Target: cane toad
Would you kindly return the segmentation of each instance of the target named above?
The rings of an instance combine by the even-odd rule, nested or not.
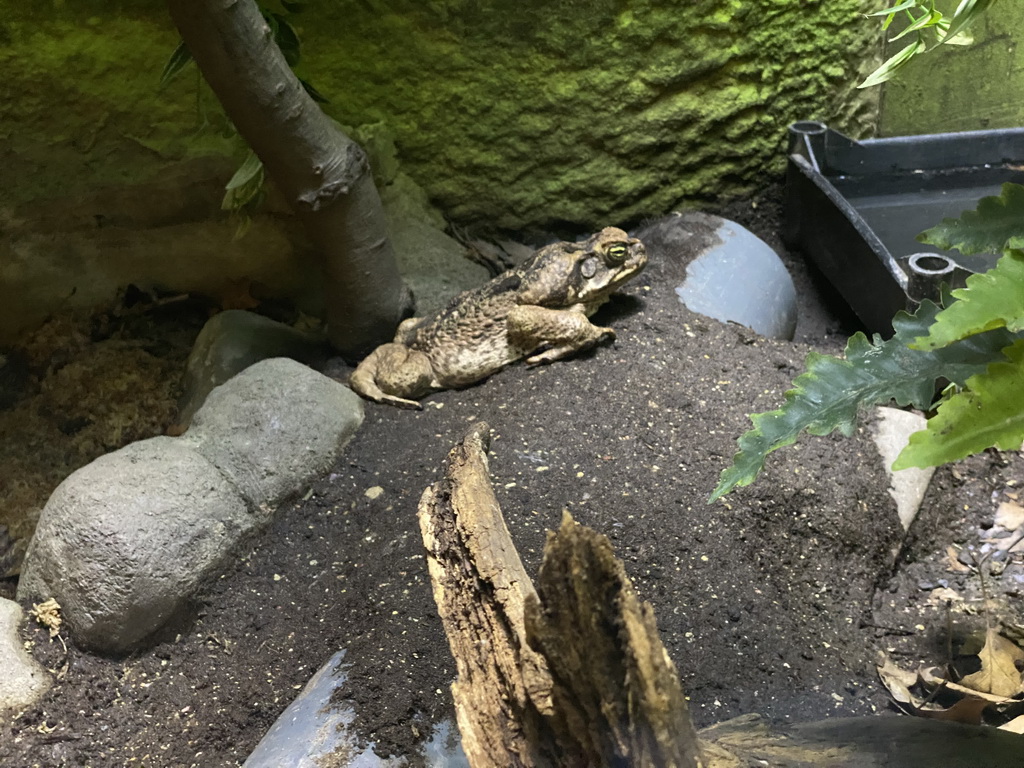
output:
[[[526,356],[528,364],[550,363],[616,336],[613,329],[593,325],[588,318],[615,290],[642,270],[648,260],[643,244],[620,229],[606,228],[580,243],[559,242],[539,249],[522,264],[503,273],[481,287],[461,293],[443,310],[431,318],[410,318],[400,325],[393,342],[381,345],[359,364],[348,382],[353,390],[367,399],[407,408],[421,408],[415,400],[437,390],[464,387],[479,381]]]

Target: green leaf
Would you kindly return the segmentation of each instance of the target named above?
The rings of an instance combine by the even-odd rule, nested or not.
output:
[[[971,335],[1002,327],[1014,333],[1024,330],[1024,252],[1012,249],[999,259],[995,267],[984,273],[972,275],[967,279],[965,288],[952,291],[952,296],[957,299],[939,313],[928,334],[914,340],[912,347],[929,350],[944,346]]]
[[[274,33],[274,38],[288,65],[293,68],[300,62],[301,56],[300,43],[297,33],[284,15],[270,13],[275,22],[272,26]]]
[[[878,17],[891,15],[899,12],[917,7],[918,3],[917,0],[904,0],[906,1],[890,8],[866,14],[869,17]]]
[[[974,42],[974,38],[967,29],[962,29],[953,36],[948,35],[951,23],[948,17],[943,17],[942,21],[937,26],[936,35],[940,45],[971,46]]]
[[[896,41],[907,35],[925,28],[937,26],[943,20],[943,16],[940,12],[932,10],[931,12],[926,12],[916,19],[897,35],[890,39],[890,42]]]
[[[300,0],[281,0],[281,5],[288,13],[295,14],[301,13],[305,8],[304,3]]]
[[[914,434],[893,465],[893,469],[934,466],[963,458],[991,447],[1003,450],[1019,450],[1024,442],[1024,354],[1024,339],[1019,339],[1004,352],[1008,361],[993,362],[984,373],[973,376],[967,381],[967,388],[944,402],[928,423],[926,429]]]
[[[896,72],[908,63],[913,56],[924,51],[927,46],[921,38],[910,44],[886,61],[863,81],[857,87],[861,89],[877,85],[892,78]]]
[[[713,502],[737,486],[747,485],[756,478],[769,452],[793,443],[803,431],[815,435],[826,435],[836,430],[852,435],[860,408],[893,400],[900,404],[925,409],[932,403],[937,379],[944,378],[962,385],[969,377],[984,371],[1014,339],[1004,328],[973,336],[937,350],[916,350],[909,347],[911,341],[925,333],[939,312],[939,306],[924,300],[914,316],[900,311],[893,320],[895,335],[884,342],[877,334],[871,342],[860,332],[848,341],[845,360],[810,352],[806,362],[806,372],[796,378],[781,409],[750,416],[755,427],[738,439],[739,450],[731,466],[724,470],[709,502]]]
[[[302,78],[297,78],[308,95],[316,102],[324,104],[328,104],[331,102],[324,96],[310,83]]]
[[[241,188],[253,182],[258,176],[262,178],[263,170],[263,165],[259,158],[254,152],[250,151],[242,164],[225,186],[226,191],[230,191]]]
[[[183,41],[180,41],[168,59],[161,74],[159,87],[163,88],[193,60],[191,53]]]
[[[954,13],[949,26],[944,35],[941,42],[948,42],[960,34],[981,14],[994,4],[995,0],[962,0]]]
[[[976,211],[964,211],[959,219],[948,218],[918,236],[918,240],[946,250],[955,249],[966,255],[982,253],[998,253],[1011,248],[1024,248],[1024,185],[1004,182],[1000,195],[984,197],[979,202]]]

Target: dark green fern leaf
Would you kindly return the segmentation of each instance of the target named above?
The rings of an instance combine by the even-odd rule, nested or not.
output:
[[[807,356],[806,372],[796,378],[781,409],[750,416],[755,427],[738,439],[739,450],[731,466],[724,470],[709,502],[713,502],[735,488],[751,483],[760,471],[768,454],[795,441],[805,431],[814,435],[825,435],[837,430],[848,436],[855,430],[859,411],[865,407],[894,400],[897,404],[925,409],[932,404],[938,379],[946,379],[963,386],[970,376],[984,372],[991,362],[1002,359],[1001,351],[1014,341],[1014,336],[1001,328],[958,341],[940,349],[926,351],[910,348],[908,344],[928,331],[940,309],[936,304],[925,300],[914,316],[901,311],[894,319],[895,336],[883,341],[877,334],[871,342],[863,333],[855,334],[848,342],[845,359],[811,353]]]
[[[988,253],[997,254],[1011,248],[1024,248],[1024,238],[1021,233],[1024,220],[1024,186],[1012,183],[1004,183],[1000,195],[981,198],[975,211],[964,211],[959,219],[946,218],[938,225],[927,230],[918,236],[918,240],[945,250],[955,249],[966,255]]]

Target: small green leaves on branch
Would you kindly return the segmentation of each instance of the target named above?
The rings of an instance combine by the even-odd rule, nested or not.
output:
[[[248,230],[251,223],[251,215],[262,203],[265,197],[264,187],[265,177],[264,167],[258,156],[251,149],[242,164],[225,186],[225,194],[220,208],[240,217],[238,227],[236,228],[235,239],[240,239]]]
[[[870,17],[885,17],[881,27],[887,31],[897,17],[905,16],[908,20],[907,26],[888,41],[892,42],[913,35],[915,39],[868,76],[858,87],[865,88],[877,85],[890,79],[912,59],[943,44],[968,45],[974,41],[966,34],[967,27],[982,13],[992,6],[997,0],[962,0],[951,17],[935,9],[935,0],[906,0],[894,6],[866,15]],[[930,37],[935,39],[931,45],[928,41]]]

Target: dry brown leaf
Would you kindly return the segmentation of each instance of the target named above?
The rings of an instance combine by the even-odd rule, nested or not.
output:
[[[930,591],[927,601],[927,605],[938,605],[943,606],[947,604],[960,603],[963,601],[963,597],[958,593],[950,588],[943,587],[939,587]]]
[[[946,710],[937,710],[929,708],[919,710],[918,714],[927,718],[951,722],[957,722],[972,725],[982,725],[982,714],[985,708],[991,703],[982,698],[968,696],[956,702]]]
[[[885,658],[884,663],[876,666],[880,680],[887,689],[892,697],[896,702],[909,705],[916,710],[920,704],[920,700],[911,693],[910,688],[917,683],[918,679],[917,675],[899,668],[890,659]]]
[[[962,573],[971,572],[970,568],[962,563],[958,559],[958,550],[951,545],[946,547],[946,553],[947,561],[946,566],[948,571],[956,573]]]
[[[881,680],[894,700],[899,704],[907,705],[903,710],[921,717],[951,722],[957,722],[976,725],[982,723],[982,713],[990,704],[1001,703],[1006,700],[990,695],[977,694],[962,687],[949,683],[937,674],[937,668],[922,668],[917,674],[900,669],[886,658],[883,664],[876,666]],[[919,690],[933,690],[939,687],[962,694],[963,698],[948,708],[944,708],[913,692],[914,686],[920,686]]]
[[[996,629],[988,629],[985,645],[978,655],[981,662],[981,670],[965,677],[960,681],[961,685],[978,692],[1007,697],[1015,696],[1021,692],[1021,674],[1017,667],[1018,663],[1024,664],[1024,651],[1001,635]]]
[[[1020,734],[1024,734],[1024,715],[1021,715],[998,727],[1001,729]]]
[[[1004,704],[1018,702],[1014,698],[982,692],[948,680],[943,675],[939,667],[922,667],[919,671],[921,683],[930,689],[942,686],[948,691],[958,693],[964,696],[979,698],[983,699],[992,704]]]
[[[998,507],[994,519],[994,523],[1006,530],[1013,531],[1024,525],[1024,507],[1014,502],[1001,502]]]

